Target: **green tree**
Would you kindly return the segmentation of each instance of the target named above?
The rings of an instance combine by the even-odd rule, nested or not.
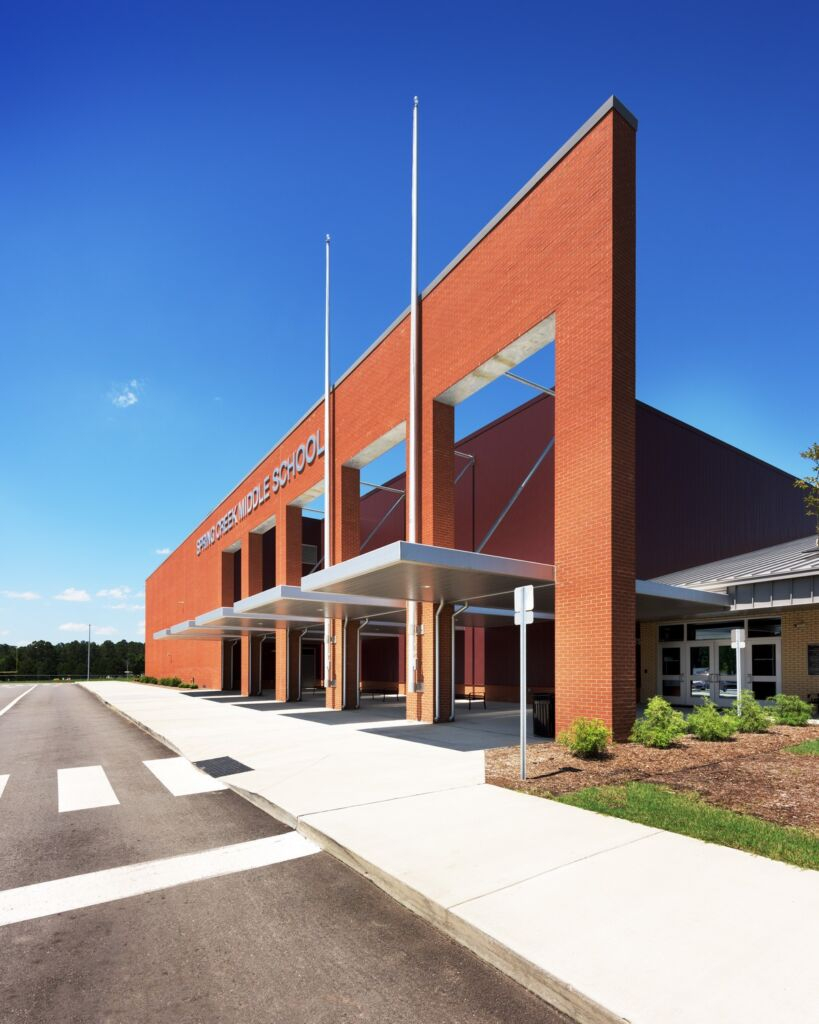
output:
[[[813,516],[816,522],[817,544],[819,544],[819,443],[815,443],[799,454],[811,464],[811,471],[804,477],[795,481],[795,485],[804,492],[804,500],[806,515]]]

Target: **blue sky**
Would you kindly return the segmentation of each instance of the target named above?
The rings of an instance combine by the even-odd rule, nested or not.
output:
[[[807,4],[415,4],[288,5],[238,2],[48,3],[4,4],[0,18],[0,82],[3,158],[0,162],[0,315],[3,545],[0,557],[0,642],[72,639],[89,620],[100,638],[141,638],[143,579],[318,396],[322,387],[323,234],[334,237],[334,374],[340,374],[408,303],[410,108],[415,92],[422,100],[421,281],[429,281],[578,126],[614,91],[638,116],[638,397],[792,471],[800,471],[799,451],[819,438],[817,407],[818,62],[814,58],[818,16]],[[530,395],[500,384],[478,409],[464,410],[462,431]],[[546,362],[528,369],[549,383]]]

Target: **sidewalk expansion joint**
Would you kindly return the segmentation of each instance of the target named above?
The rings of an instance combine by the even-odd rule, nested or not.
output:
[[[448,910],[453,911],[475,902],[541,877],[570,868],[578,864],[636,844],[656,837],[662,834],[662,830],[654,830],[648,834],[598,850],[570,861],[510,882],[481,894],[447,906]]]
[[[437,794],[455,792],[460,790],[476,788],[487,783],[467,783],[414,793],[405,794],[341,806],[308,811],[295,817],[298,822],[315,815],[327,814],[369,807],[428,796],[433,796]]]

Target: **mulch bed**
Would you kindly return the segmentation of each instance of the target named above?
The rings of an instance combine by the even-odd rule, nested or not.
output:
[[[617,785],[632,781],[654,782],[680,790],[697,792],[705,800],[720,807],[751,814],[779,824],[800,826],[819,834],[819,757],[793,755],[781,748],[811,739],[819,739],[819,726],[793,727],[775,726],[766,734],[737,735],[732,741],[707,742],[686,736],[666,751],[629,744],[613,744],[609,756],[601,760],[580,760],[555,743],[533,745],[527,748],[527,782],[519,780],[519,750],[517,746],[486,751],[486,782],[541,795],[558,795],[597,785]]]

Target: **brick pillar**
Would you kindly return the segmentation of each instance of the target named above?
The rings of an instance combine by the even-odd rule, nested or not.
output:
[[[300,641],[300,629],[276,629],[276,661],[275,700],[280,701],[297,701],[299,697]]]
[[[599,226],[607,244],[580,246],[572,275],[579,281],[599,283],[557,310],[555,430],[556,685],[556,723],[559,731],[580,716],[602,718],[619,739],[625,739],[635,716],[634,655],[635,605],[635,438],[635,131],[618,113],[612,112],[604,123],[609,139],[611,221]]]
[[[422,410],[420,448],[421,453],[420,494],[420,539],[422,543],[445,547],[454,547],[454,407],[435,401],[426,401]],[[417,685],[424,688],[419,692],[406,694],[406,715],[409,720],[435,722],[435,680],[436,674],[435,622],[436,604],[424,602],[417,605],[417,624],[422,631],[416,639],[418,672]],[[450,633],[451,609],[445,607],[439,616],[441,654],[439,687],[440,699],[438,722],[449,718],[450,683]],[[412,669],[408,663],[407,675]]]
[[[242,553],[240,570],[241,576],[241,597],[245,598],[262,591],[262,536],[254,533],[247,533],[242,537],[241,546]],[[259,645],[258,638],[251,636],[243,636],[241,640],[242,652],[242,667],[241,690],[242,695],[250,695],[260,692],[259,655]]]
[[[300,584],[302,569],[302,515],[300,507],[292,505],[284,505],[276,520],[276,585],[296,585]],[[298,681],[299,663],[298,656],[293,657],[294,642],[298,648],[298,631],[284,628],[275,629],[276,640],[275,645],[275,700],[290,701],[298,699]]]
[[[333,539],[333,564],[345,561],[360,554],[361,537],[360,532],[360,472],[357,468],[341,465],[336,468],[333,496],[334,511],[332,527]],[[358,622],[348,622],[345,641],[344,620],[334,619],[331,632],[337,639],[330,652],[332,668],[329,679],[335,679],[336,685],[325,690],[326,707],[333,710],[354,709],[357,704],[358,679],[357,674],[357,648]]]

